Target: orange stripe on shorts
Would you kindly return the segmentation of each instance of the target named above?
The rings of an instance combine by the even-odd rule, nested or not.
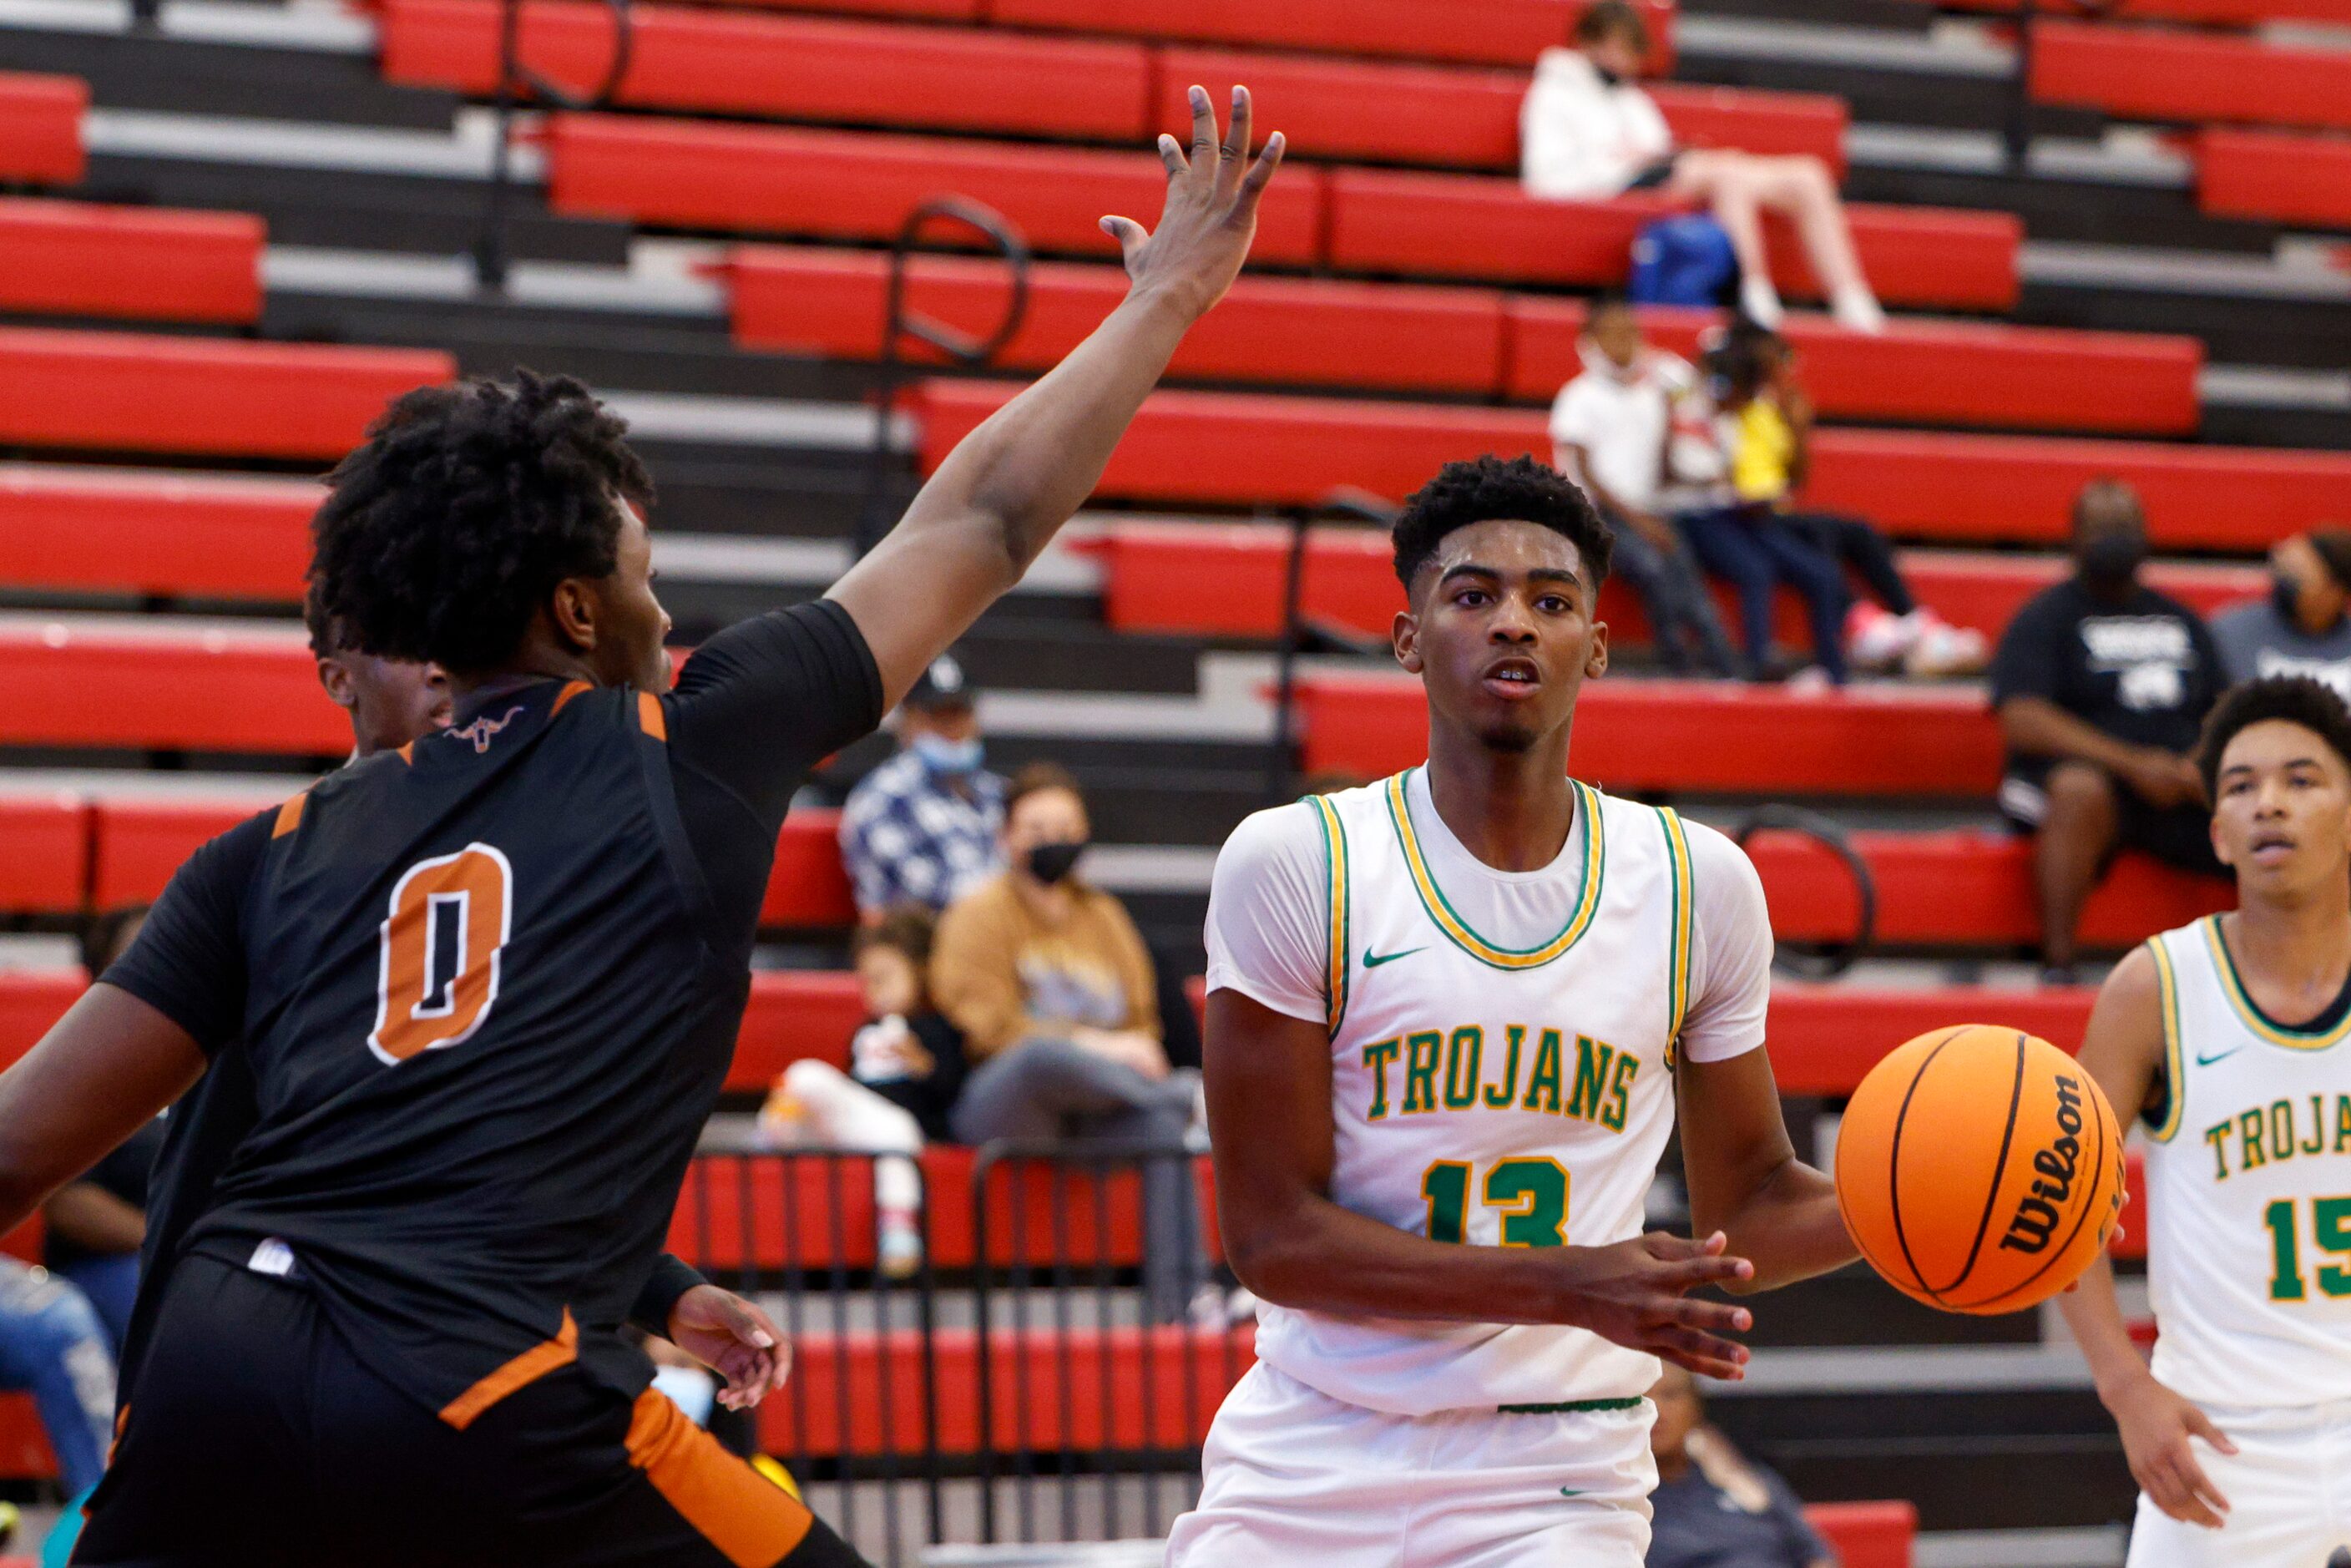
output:
[[[693,1424],[666,1396],[650,1388],[637,1398],[625,1444],[631,1460],[671,1506],[737,1568],[772,1568],[799,1547],[814,1521],[808,1509]]]
[[[525,1352],[493,1371],[440,1410],[439,1417],[456,1429],[463,1430],[494,1405],[531,1382],[577,1360],[578,1329],[567,1307],[557,1336]]]

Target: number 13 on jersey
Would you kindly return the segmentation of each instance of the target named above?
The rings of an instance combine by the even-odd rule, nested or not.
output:
[[[1500,1216],[1499,1245],[1506,1247],[1554,1247],[1565,1245],[1571,1182],[1569,1171],[1555,1159],[1544,1156],[1510,1158],[1497,1162],[1487,1171],[1483,1184],[1483,1203]],[[1473,1167],[1466,1162],[1437,1161],[1423,1176],[1422,1193],[1428,1205],[1427,1236],[1431,1240],[1456,1243],[1465,1240],[1468,1197],[1473,1184]]]
[[[486,1020],[498,995],[502,950],[510,937],[513,871],[504,853],[477,841],[456,853],[418,861],[395,883],[381,929],[378,1011],[368,1042],[371,1051],[387,1065],[395,1065],[423,1051],[453,1046],[469,1039]]]

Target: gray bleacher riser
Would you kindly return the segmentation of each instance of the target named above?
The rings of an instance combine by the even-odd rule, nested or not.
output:
[[[2030,175],[1959,173],[1855,162],[1843,183],[1847,199],[1872,203],[2011,212],[2022,218],[2027,235],[2034,239],[2068,239],[2258,255],[2269,253],[2280,231],[2272,224],[2206,216],[2197,209],[2191,188]]]

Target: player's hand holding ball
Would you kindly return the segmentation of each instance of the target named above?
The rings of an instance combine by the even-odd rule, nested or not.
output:
[[[2011,1029],[1973,1024],[1935,1031],[1898,1047],[1865,1076],[1848,1106],[1837,1141],[1834,1177],[1844,1224],[1863,1255],[1884,1278],[1908,1295],[1946,1311],[1983,1315],[2033,1306],[2072,1285],[2105,1249],[2123,1206],[2124,1128],[2091,1076],[2053,1045]]]
[[[1654,1354],[1698,1375],[1728,1381],[1743,1378],[1748,1348],[1722,1336],[1750,1329],[1752,1316],[1743,1306],[1686,1296],[1695,1287],[1751,1280],[1753,1264],[1726,1253],[1727,1239],[1720,1231],[1697,1241],[1658,1231],[1612,1245],[1567,1249],[1559,1255],[1568,1270],[1569,1310],[1557,1318],[1626,1347]]]

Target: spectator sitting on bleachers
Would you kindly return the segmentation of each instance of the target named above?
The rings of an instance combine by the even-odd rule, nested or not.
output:
[[[2076,927],[2083,903],[2117,846],[2135,846],[2182,869],[2217,873],[2198,769],[2190,758],[2205,715],[2225,683],[2210,632],[2192,610],[2139,580],[2147,535],[2138,496],[2122,481],[2101,478],[2085,486],[2074,503],[2072,538],[2074,575],[2041,591],[2020,609],[2000,641],[1991,669],[1991,696],[2009,753],[1998,798],[2002,812],[2018,830],[2037,833],[2034,871],[2045,980],[2069,984],[2074,977]]]
[[[57,1462],[59,1482],[76,1504],[96,1486],[105,1469],[114,1432],[117,1368],[102,1324],[88,1298],[72,1282],[8,1257],[0,1257],[0,1389],[30,1392]],[[63,1518],[78,1520],[70,1507]]]
[[[1707,355],[1707,395],[1686,398],[1677,410],[1670,449],[1673,472],[1682,486],[1676,521],[1704,569],[1731,583],[1738,596],[1748,677],[1769,681],[1783,672],[1773,645],[1778,586],[1785,582],[1804,601],[1818,667],[1798,673],[1793,681],[1802,686],[1843,683],[1846,674],[1841,637],[1850,599],[1841,567],[1766,501],[1748,498],[1740,486],[1740,463],[1751,455],[1759,433],[1778,417],[1766,400],[1763,361],[1748,339],[1731,338]]]
[[[1648,1396],[1656,1410],[1650,1441],[1660,1480],[1650,1499],[1653,1513],[1646,1568],[1834,1568],[1840,1559],[1805,1520],[1801,1503],[1782,1477],[1741,1456],[1723,1435],[1705,1422],[1704,1406],[1691,1374],[1669,1364]]]
[[[965,1079],[965,1054],[960,1034],[929,1000],[925,975],[934,942],[933,920],[925,910],[906,907],[859,931],[854,956],[867,1017],[851,1041],[849,1073],[814,1058],[794,1061],[779,1078],[758,1118],[762,1132],[771,1136],[887,1155],[874,1168],[880,1267],[890,1277],[904,1278],[916,1270],[923,1255],[920,1176],[910,1162],[930,1140],[950,1141],[949,1114]]]
[[[2214,618],[2210,629],[2229,685],[2275,675],[2303,675],[2322,680],[2351,701],[2351,528],[2319,528],[2282,540],[2270,552],[2272,588],[2269,598],[2229,610]]]
[[[330,699],[346,711],[354,733],[355,758],[397,748],[429,732],[449,727],[454,708],[445,674],[438,666],[385,659],[360,651],[311,596],[306,596],[302,611],[319,680]]]
[[[1075,779],[1058,767],[1040,763],[1020,770],[1008,789],[1003,839],[1008,869],[956,901],[940,921],[932,958],[931,988],[939,1009],[962,1031],[973,1068],[950,1120],[965,1143],[1085,1136],[1180,1149],[1196,1117],[1198,1074],[1169,1066],[1162,1044],[1153,967],[1140,933],[1119,901],[1075,875],[1091,831],[1086,808]],[[1196,1189],[1178,1162],[1160,1161],[1146,1173],[1144,1276],[1152,1312],[1163,1322],[1180,1317],[1203,1278]]]
[[[1005,811],[1005,780],[984,768],[984,744],[976,716],[976,693],[952,653],[935,660],[900,706],[894,726],[901,750],[862,779],[846,799],[840,823],[840,841],[862,924],[874,924],[893,909],[914,905],[935,914],[1000,869],[998,844]]]
[[[1902,578],[1892,542],[1866,519],[1844,514],[1797,509],[1788,504],[1808,472],[1813,417],[1813,403],[1797,374],[1798,357],[1792,345],[1774,330],[1743,319],[1734,321],[1724,341],[1750,349],[1763,376],[1761,390],[1741,410],[1732,457],[1732,486],[1740,501],[1775,509],[1790,529],[1824,556],[1857,576],[1873,599],[1855,601],[1844,624],[1848,658],[1858,666],[1878,669],[1898,666],[1915,677],[1943,678],[1979,674],[1986,663],[1988,647],[1981,632],[1951,625],[1918,602]]]
[[[1621,295],[1607,295],[1594,302],[1580,351],[1585,369],[1561,390],[1551,413],[1555,466],[1575,477],[1607,520],[1614,543],[1612,567],[1632,585],[1652,626],[1658,660],[1671,672],[1698,667],[1719,676],[1735,674],[1734,657],[1698,567],[1679,534],[1661,510],[1674,402],[1696,392],[1696,371],[1679,357],[1646,344],[1635,311]]]
[[[1833,175],[1818,159],[1808,155],[1762,156],[1729,149],[1677,149],[1656,103],[1635,84],[1651,43],[1640,13],[1622,0],[1601,0],[1583,14],[1573,33],[1575,47],[1545,49],[1520,111],[1522,184],[1532,196],[1567,200],[1605,199],[1645,188],[1707,205],[1729,236],[1741,271],[1740,301],[1749,316],[1776,327],[1782,309],[1770,270],[1761,221],[1765,210],[1783,214],[1793,223],[1815,277],[1826,286],[1834,317],[1846,327],[1869,333],[1884,330],[1884,316],[1855,251]]]

